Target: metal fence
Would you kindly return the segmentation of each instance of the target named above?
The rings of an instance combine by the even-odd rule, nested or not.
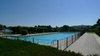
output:
[[[78,39],[81,35],[82,34],[78,33],[72,36],[68,37],[67,37],[63,39],[59,40],[54,40],[51,44],[51,46],[56,48],[60,50],[65,50],[67,48]]]
[[[12,37],[14,36],[9,36],[7,35],[3,36],[4,38],[13,39],[13,40],[17,39],[27,41],[34,43],[41,44],[41,41],[45,41],[45,45],[46,44],[50,46],[54,47],[60,50],[65,50],[67,48],[78,39],[81,35],[81,33],[78,33],[72,36],[68,37],[67,37],[63,39],[59,40],[53,40],[52,42],[48,40],[41,39],[31,38],[27,38],[31,36],[22,36],[21,37],[19,36],[14,37],[16,36]],[[51,44],[51,45],[46,43],[50,42]],[[23,39],[23,37],[24,37],[24,38]],[[44,45],[44,44],[43,43],[43,45]]]
[[[32,37],[31,39],[30,36],[17,36],[5,35],[0,36],[7,39],[17,40],[21,40],[34,43],[43,45],[49,45],[50,47],[51,41],[48,39],[44,39],[40,38],[42,39],[34,38]],[[44,44],[42,44],[42,43],[43,43]],[[49,43],[50,44],[48,44],[48,43]]]

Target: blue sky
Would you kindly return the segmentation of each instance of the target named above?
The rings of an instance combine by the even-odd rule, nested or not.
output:
[[[23,26],[27,26],[42,25],[60,26],[65,25],[71,25],[69,26],[76,25],[91,25],[95,24],[98,19],[99,17],[100,19],[100,0],[0,0],[0,24],[3,24],[9,26],[15,26],[19,25]]]

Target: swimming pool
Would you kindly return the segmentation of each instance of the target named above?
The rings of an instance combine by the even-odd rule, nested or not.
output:
[[[50,44],[54,41],[57,40],[61,40],[62,39],[73,35],[77,33],[73,32],[75,33],[71,32],[59,32],[55,33],[43,34],[34,35],[26,37],[27,36],[18,36],[18,39],[22,40],[29,41],[36,43],[45,44]],[[12,39],[16,39],[16,37],[9,37]]]

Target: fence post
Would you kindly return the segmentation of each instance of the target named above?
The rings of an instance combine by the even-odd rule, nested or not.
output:
[[[81,37],[81,34],[79,32],[79,37]]]
[[[18,36],[17,39],[18,41]]]
[[[7,40],[7,35],[6,38]]]
[[[73,42],[73,35],[72,37],[72,44]]]
[[[59,40],[57,40],[57,49],[59,49]]]
[[[24,41],[27,41],[25,37]]]
[[[79,34],[78,32],[78,36],[79,38]]]
[[[76,37],[77,35],[77,40],[79,38],[77,33]]]
[[[75,35],[77,41],[77,37],[75,33]]]
[[[66,47],[68,47],[68,36],[66,39]]]
[[[33,39],[33,44],[34,42],[34,37]]]
[[[77,40],[76,35],[75,33],[75,42]]]

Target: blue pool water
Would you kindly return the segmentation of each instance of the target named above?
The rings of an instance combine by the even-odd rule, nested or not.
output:
[[[50,44],[55,40],[61,40],[62,39],[73,35],[77,33],[66,32],[62,32],[64,33],[58,32],[60,33],[56,33],[44,34],[34,35],[26,37],[24,36],[19,36],[18,39],[22,40],[29,41],[42,44]],[[16,38],[12,37],[10,38],[14,39]]]

